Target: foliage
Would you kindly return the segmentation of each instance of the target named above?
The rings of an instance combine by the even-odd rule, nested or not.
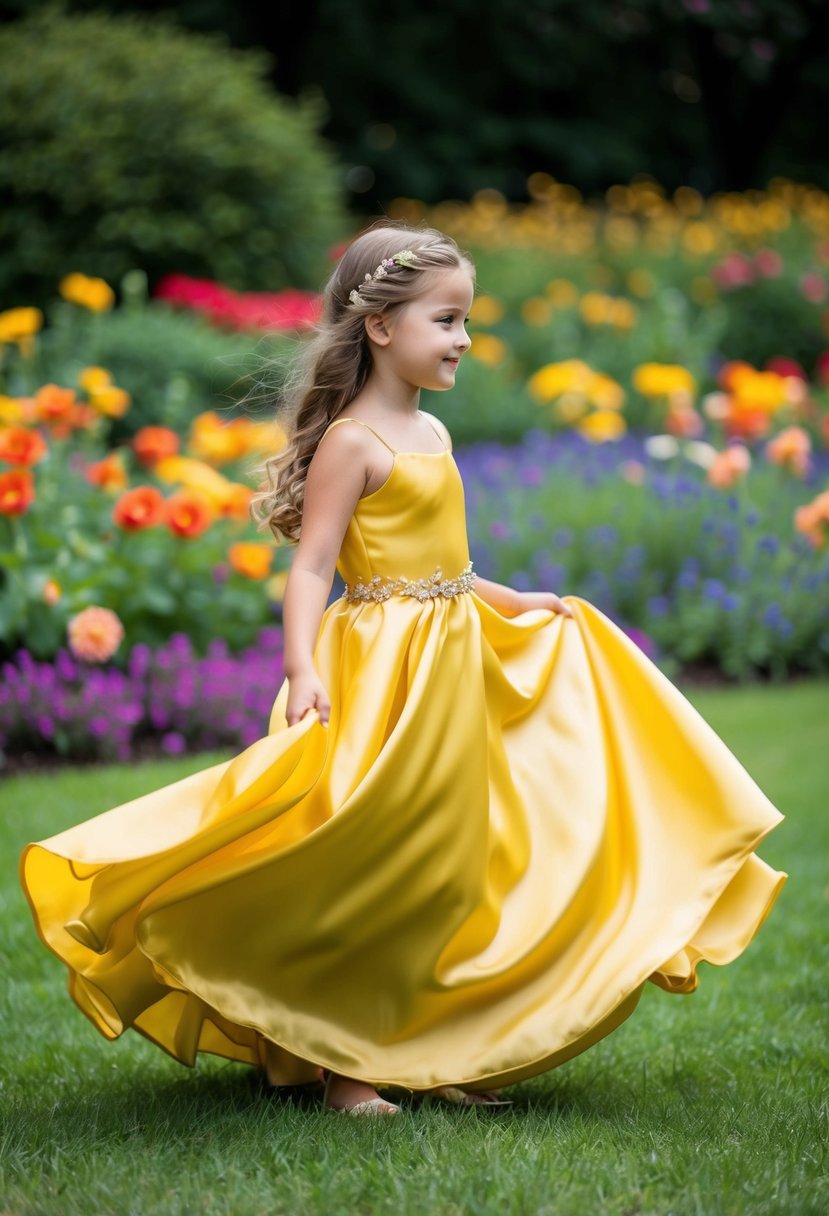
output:
[[[74,271],[78,264],[113,283],[138,265],[153,281],[170,270],[218,278],[231,286],[267,288],[317,282],[324,270],[326,249],[342,234],[343,221],[336,164],[318,137],[319,107],[280,100],[265,85],[266,59],[258,52],[229,51],[220,39],[183,33],[166,21],[137,15],[113,18],[101,13],[66,16],[50,8],[0,30],[0,148],[0,190],[4,196],[0,233],[5,252],[0,268],[0,295],[24,291],[41,300],[56,276]]]
[[[6,778],[0,784],[0,849],[8,861],[0,888],[0,951],[4,972],[0,1074],[4,1077],[0,1190],[9,1213],[153,1212],[157,1216],[251,1214],[319,1216],[339,1212],[500,1216],[658,1213],[710,1216],[823,1216],[828,1205],[825,1016],[827,932],[825,891],[829,825],[825,812],[826,682],[802,681],[781,687],[690,691],[691,700],[788,818],[761,846],[766,862],[793,875],[755,943],[729,967],[701,967],[699,991],[688,999],[646,987],[640,1006],[625,1025],[579,1057],[510,1091],[516,1103],[501,1114],[409,1104],[394,1120],[342,1119],[323,1113],[314,1096],[268,1093],[245,1068],[206,1058],[193,1070],[183,1068],[135,1033],[108,1044],[67,1001],[65,969],[36,942],[13,862],[26,842],[51,836],[92,815],[227,759],[226,751],[172,760]]]
[[[108,369],[117,383],[129,392],[133,406],[123,418],[110,420],[109,442],[123,441],[143,426],[161,423],[184,432],[196,413],[206,408],[216,408],[227,414],[256,384],[262,363],[275,355],[282,342],[276,335],[228,334],[196,315],[175,310],[161,303],[147,303],[139,296],[127,299],[123,308],[95,316],[85,315],[67,303],[56,304],[49,311],[50,325],[44,331],[34,359],[24,368],[18,368],[17,390],[30,392],[36,383],[74,384],[85,366],[102,366]]]

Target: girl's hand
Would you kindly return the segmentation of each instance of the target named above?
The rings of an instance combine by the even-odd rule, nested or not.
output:
[[[325,688],[314,670],[288,679],[288,697],[286,709],[287,724],[291,726],[302,720],[309,710],[317,709],[321,725],[328,725],[330,713],[330,701]]]
[[[543,609],[552,611],[568,617],[572,617],[572,613],[567,605],[556,594],[545,592],[516,592],[519,614],[534,609]]]

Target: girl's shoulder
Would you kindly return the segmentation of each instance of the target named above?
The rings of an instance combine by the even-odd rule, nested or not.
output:
[[[452,450],[452,439],[449,430],[441,420],[435,416],[421,409],[420,414],[428,420],[450,451]]]

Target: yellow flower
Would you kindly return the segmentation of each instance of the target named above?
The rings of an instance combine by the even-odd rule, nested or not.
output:
[[[30,307],[20,307],[0,312],[0,343],[6,344],[17,343],[24,352],[30,348],[32,338],[42,328],[43,320],[43,314],[38,308]]]
[[[494,366],[502,362],[506,355],[507,348],[504,342],[495,335],[483,334],[475,334],[473,338],[469,354],[486,365]]]
[[[684,248],[691,253],[701,255],[713,253],[717,245],[716,235],[710,225],[701,221],[695,221],[687,225],[682,232],[681,240]]]
[[[170,456],[159,461],[153,468],[153,474],[165,483],[180,485],[203,493],[217,510],[221,511],[231,492],[231,483],[221,474],[203,461],[183,456]]]
[[[553,414],[566,425],[574,423],[588,411],[588,401],[582,392],[566,392],[561,395],[553,406]]]
[[[695,379],[687,369],[679,365],[652,363],[644,363],[633,370],[633,387],[644,396],[653,399],[672,396],[677,393],[693,394],[696,388]]]
[[[90,394],[90,403],[97,412],[107,417],[120,418],[127,412],[131,402],[131,397],[125,390],[114,385],[109,385]]]
[[[737,367],[732,374],[730,384],[736,408],[749,408],[771,414],[775,412],[787,403],[788,397],[786,378],[772,371],[759,371],[746,365]]]
[[[528,383],[528,388],[532,396],[540,403],[547,404],[565,392],[576,390],[584,392],[593,374],[587,364],[579,360],[568,360],[561,362],[547,364],[534,373]]]
[[[579,297],[579,292],[576,286],[569,280],[558,278],[547,284],[546,292],[555,307],[565,309],[575,305]]]
[[[619,439],[627,430],[624,418],[617,412],[613,410],[597,410],[583,418],[577,425],[575,429],[592,442],[605,442]]]
[[[89,277],[80,273],[72,273],[62,279],[59,285],[59,293],[66,300],[94,312],[103,312],[112,308],[115,301],[114,291],[103,279]]]
[[[242,418],[238,418],[230,421],[222,421],[216,411],[205,411],[193,420],[187,445],[193,455],[212,464],[224,464],[239,458],[250,450],[249,430],[253,424]]]
[[[498,299],[489,295],[481,295],[474,299],[470,309],[469,318],[473,324],[487,326],[496,324],[502,319],[504,312],[503,306]]]
[[[527,299],[523,304],[521,310],[522,317],[526,324],[540,327],[549,323],[553,313],[553,304],[543,297],[535,296]]]
[[[637,318],[637,311],[632,302],[624,298],[616,298],[611,301],[608,319],[615,328],[621,330],[630,330],[635,326]]]
[[[624,404],[625,393],[621,385],[610,377],[602,373],[594,373],[588,382],[586,390],[588,400],[593,405],[602,410],[620,410]]]
[[[14,424],[22,421],[24,412],[19,399],[6,396],[0,394],[0,423],[9,423]]]
[[[591,326],[596,326],[609,322],[613,303],[612,297],[600,292],[588,292],[583,295],[579,304],[580,313],[584,321]]]
[[[83,369],[78,378],[79,387],[89,394],[93,394],[109,387],[112,383],[112,377],[106,369],[96,366],[91,366]]]
[[[625,251],[631,249],[637,244],[639,237],[639,228],[637,222],[627,216],[611,215],[607,220],[604,227],[604,234],[607,244],[615,251]]]
[[[275,453],[282,450],[286,446],[287,440],[285,432],[276,421],[268,422],[250,423],[248,434],[250,452],[262,452]]]

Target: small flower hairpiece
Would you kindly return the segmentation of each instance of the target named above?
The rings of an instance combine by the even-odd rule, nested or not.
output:
[[[399,268],[405,268],[414,267],[416,260],[416,254],[411,250],[403,250],[382,261],[373,273],[364,275],[364,282],[350,292],[348,300],[352,303],[362,303],[360,292],[365,284],[381,279],[387,276],[389,272]]]

